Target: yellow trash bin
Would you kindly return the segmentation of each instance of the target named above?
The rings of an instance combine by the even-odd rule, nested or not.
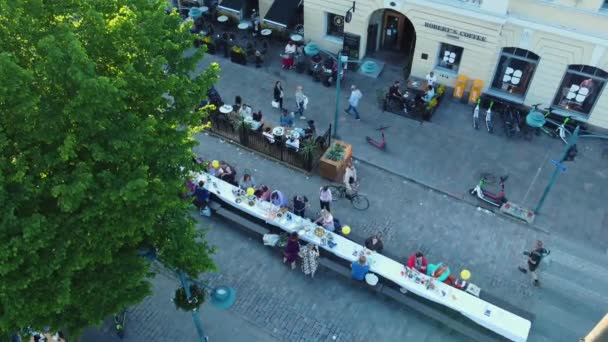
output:
[[[456,98],[461,99],[464,95],[465,90],[468,77],[465,75],[458,75],[454,88],[453,97]]]
[[[474,80],[473,85],[472,85],[468,101],[470,102],[468,103],[476,103],[481,94],[483,87],[484,82],[481,80]]]

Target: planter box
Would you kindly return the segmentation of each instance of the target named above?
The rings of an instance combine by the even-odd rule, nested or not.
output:
[[[321,158],[319,164],[319,168],[320,176],[324,178],[328,179],[332,181],[341,183],[345,170],[347,162],[350,162],[352,158],[352,145],[346,143],[342,141],[336,140],[332,142]],[[339,144],[345,147],[344,157],[341,161],[336,161],[326,158],[327,151],[330,151],[335,144]]]

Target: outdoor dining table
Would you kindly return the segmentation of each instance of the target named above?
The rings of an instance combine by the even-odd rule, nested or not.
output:
[[[302,218],[288,211],[283,211],[269,202],[259,200],[242,194],[237,187],[204,172],[193,173],[196,182],[205,180],[205,188],[227,204],[250,215],[266,222],[287,232],[298,232],[301,239],[314,244],[350,263],[358,259],[359,255],[367,255],[370,266],[370,271],[398,285],[412,293],[455,310],[482,326],[513,341],[520,342],[526,341],[531,327],[530,321],[483,300],[466,292],[430,278],[423,274],[410,272],[404,265],[381,254],[371,251],[360,245],[340,235],[335,234],[318,226],[309,219]]]

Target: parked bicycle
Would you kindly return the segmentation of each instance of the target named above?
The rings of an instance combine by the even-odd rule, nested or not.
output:
[[[356,183],[352,186],[353,192],[349,195],[347,188],[343,185],[332,185],[328,186],[328,187],[332,194],[333,201],[336,201],[341,198],[345,198],[349,200],[355,209],[360,210],[366,210],[369,206],[369,201],[366,196],[358,193],[358,183]]]

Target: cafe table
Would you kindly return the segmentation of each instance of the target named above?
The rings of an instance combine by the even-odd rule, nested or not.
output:
[[[227,204],[250,215],[262,220],[287,232],[298,232],[300,239],[316,245],[350,263],[356,260],[361,255],[366,255],[370,265],[370,271],[396,284],[414,294],[443,305],[459,312],[478,324],[513,341],[520,342],[526,342],[531,326],[530,321],[485,301],[466,292],[430,278],[424,274],[416,273],[413,277],[409,276],[410,271],[404,265],[381,254],[371,251],[360,245],[342,236],[328,231],[307,219],[302,218],[290,212],[282,210],[268,202],[259,200],[245,195],[242,190],[222,180],[204,172],[198,172],[191,175],[198,181],[205,181],[205,188]]]

